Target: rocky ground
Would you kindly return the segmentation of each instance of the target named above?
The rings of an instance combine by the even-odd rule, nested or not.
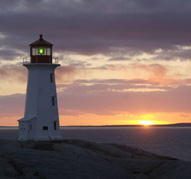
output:
[[[163,156],[156,155],[136,148],[117,144],[104,144],[89,142],[78,140],[68,140],[49,142],[36,142],[32,141],[28,142],[23,142],[4,140],[0,140],[0,178],[45,178],[50,179],[52,178],[57,179],[61,178],[68,179],[191,179],[191,162],[187,162]]]

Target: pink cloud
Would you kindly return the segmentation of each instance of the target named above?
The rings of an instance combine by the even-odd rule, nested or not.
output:
[[[117,114],[127,112],[125,113],[160,112],[190,112],[191,108],[191,103],[189,97],[191,94],[191,87],[183,85],[176,88],[168,87],[164,87],[165,91],[136,92],[130,91],[123,91],[123,89],[127,89],[133,87],[129,84],[123,85],[119,85],[97,84],[87,86],[79,83],[74,84],[65,86],[65,90],[58,93],[58,97],[60,114],[76,115],[85,113],[89,113],[109,115]],[[24,111],[25,95],[19,94],[4,96],[0,96],[0,106],[1,116],[7,114],[11,115],[19,114],[23,114]]]
[[[132,68],[140,70],[143,70],[148,73],[147,83],[150,84],[155,84],[172,85],[178,85],[191,84],[191,78],[189,79],[179,79],[178,77],[174,76],[173,78],[169,78],[168,75],[169,71],[173,70],[168,68],[163,65],[158,64],[154,64],[148,65],[137,63],[135,63],[131,65]]]
[[[168,71],[166,67],[157,64],[151,65],[133,64],[132,67],[135,68],[142,69],[149,72],[153,78],[145,79],[133,79],[129,80],[119,79],[112,79],[100,80],[96,79],[92,80],[75,80],[79,74],[86,74],[86,69],[74,67],[75,66],[62,66],[56,69],[56,79],[58,84],[57,87],[59,92],[58,97],[60,114],[65,115],[78,115],[86,113],[109,115],[117,114],[127,112],[127,113],[160,112],[190,112],[191,108],[191,104],[189,98],[191,95],[191,87],[188,85],[191,84],[191,79],[169,79],[165,77]],[[24,114],[24,103],[25,95],[15,94],[16,95],[4,96],[0,96],[0,106],[1,116],[6,115]],[[19,82],[26,83],[27,71],[23,66],[5,66],[0,68],[0,79],[2,82],[6,80],[13,82]],[[157,89],[162,89],[166,91],[161,91],[139,92],[140,88]],[[70,85],[62,83],[69,80],[74,81]],[[128,89],[138,89],[138,92],[128,91]],[[173,85],[179,86],[174,89]],[[151,84],[148,88],[147,84]]]
[[[7,81],[12,83],[13,82],[26,83],[27,79],[27,69],[25,67],[19,66],[10,65],[8,66],[0,66],[0,81],[3,82]]]
[[[78,68],[74,66],[70,66],[70,65],[68,66],[61,66],[57,68],[55,72],[56,76],[56,79],[57,83],[62,83],[66,81],[69,82],[67,81],[72,81],[76,79],[79,74],[84,74],[86,73],[86,69],[82,68]]]
[[[3,82],[7,81],[11,83],[13,82],[20,83],[27,83],[27,76],[28,72],[26,68],[21,65],[17,66],[13,65],[8,65],[6,66],[0,66],[0,81]],[[74,80],[76,76],[80,73],[84,73],[85,69],[78,68],[73,66],[61,66],[57,68],[55,72],[56,74],[56,81],[59,83],[63,83],[61,82],[68,80],[66,81]]]
[[[24,114],[25,95],[21,94],[13,94],[15,95],[1,96],[0,97],[0,117],[11,116],[17,115],[21,115]]]
[[[82,86],[75,85],[77,86],[72,86],[68,87],[65,91],[58,94],[59,99],[60,113],[64,115],[64,110],[69,110],[71,109],[76,111],[80,111],[84,113],[92,113],[97,114],[110,115],[122,113],[126,112],[127,113],[140,113],[165,112],[190,112],[191,108],[191,103],[188,96],[191,96],[191,86],[180,86],[176,88],[164,88],[168,91],[136,92],[124,92],[112,90],[107,89],[116,89],[116,86],[106,85],[102,85]]]

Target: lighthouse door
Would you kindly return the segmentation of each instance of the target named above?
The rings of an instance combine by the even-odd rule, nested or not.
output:
[[[19,123],[19,130],[20,136],[19,137],[20,139],[18,140],[28,140],[28,121],[23,121]]]
[[[48,135],[48,126],[43,126],[43,135],[46,136]]]

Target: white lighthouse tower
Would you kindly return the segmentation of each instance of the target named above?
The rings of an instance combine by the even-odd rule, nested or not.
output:
[[[28,69],[28,79],[26,99],[25,110],[24,118],[18,120],[19,124],[19,135],[18,139],[22,141],[31,140],[61,140],[62,138],[60,134],[59,119],[57,102],[57,98],[54,71],[56,67],[60,66],[60,64],[52,64],[52,46],[54,45],[44,40],[42,35],[40,35],[40,39],[30,44],[30,63],[26,63],[22,64]]]

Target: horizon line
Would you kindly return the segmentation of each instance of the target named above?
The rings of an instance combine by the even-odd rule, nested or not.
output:
[[[120,125],[122,124],[117,125],[119,124],[113,125],[64,125],[59,127],[116,127],[114,126],[119,127],[129,127],[127,126],[131,127],[135,127],[137,126],[141,127],[148,126],[152,127],[153,125],[153,127],[158,126],[185,126],[183,125],[191,126],[191,123],[171,123],[167,124],[152,124],[148,125],[134,124],[126,124]],[[19,127],[17,126],[0,126],[1,127],[6,127],[4,128],[9,127]]]

